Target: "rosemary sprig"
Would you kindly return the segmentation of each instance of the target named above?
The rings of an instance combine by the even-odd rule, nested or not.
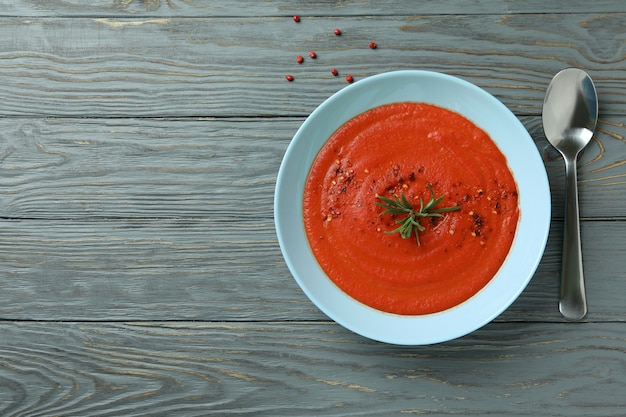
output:
[[[378,195],[376,197],[381,201],[376,201],[375,204],[385,209],[379,215],[391,214],[392,215],[401,215],[406,214],[406,216],[395,221],[400,226],[393,230],[384,232],[388,234],[399,233],[403,239],[409,239],[415,228],[415,234],[418,246],[420,246],[419,232],[425,231],[425,228],[419,223],[419,218],[428,217],[443,217],[442,213],[460,210],[460,206],[455,206],[439,208],[434,208],[444,199],[444,194],[436,199],[432,187],[428,185],[431,196],[429,201],[425,204],[421,197],[419,210],[415,210],[413,206],[403,193],[399,198],[396,194],[393,198],[389,198]]]

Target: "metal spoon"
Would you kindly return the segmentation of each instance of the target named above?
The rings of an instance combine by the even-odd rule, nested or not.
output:
[[[588,74],[580,69],[568,68],[556,74],[548,87],[543,105],[542,117],[545,134],[550,143],[563,155],[566,168],[565,207],[562,268],[559,308],[562,315],[568,320],[579,320],[585,317],[587,309],[582,260],[579,220],[579,213],[576,162],[579,152],[591,141],[598,117],[598,102],[596,90],[592,80]]]

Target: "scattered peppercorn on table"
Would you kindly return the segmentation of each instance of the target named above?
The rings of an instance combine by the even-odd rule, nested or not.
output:
[[[592,2],[485,1],[481,2],[371,1],[323,2],[267,1],[71,1],[41,2],[0,0],[1,63],[0,114],[0,416],[191,416],[226,415],[308,416],[387,415],[488,415],[622,416],[626,407],[626,298],[626,149],[624,145],[626,104],[626,3],[618,1]],[[463,338],[432,346],[400,347],[369,341],[328,320],[299,289],[282,259],[273,224],[273,198],[277,170],[292,136],[315,107],[348,84],[382,72],[406,69],[430,70],[457,76],[486,89],[516,114],[530,132],[547,167],[552,193],[552,227],[546,251],[532,282],[516,302],[493,322]],[[555,72],[572,65],[588,71],[599,89],[600,117],[597,133],[579,160],[581,224],[589,313],[582,323],[565,322],[557,310],[564,206],[564,162],[547,141],[541,125],[541,108],[546,88]]]

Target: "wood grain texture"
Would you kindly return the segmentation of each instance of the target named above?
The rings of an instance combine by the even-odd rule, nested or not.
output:
[[[226,221],[180,220],[76,221],[0,221],[0,270],[4,279],[0,296],[0,318],[7,320],[191,320],[224,321],[324,320],[325,316],[313,306],[299,289],[286,267],[280,253],[271,221],[241,224]],[[589,221],[582,224],[584,258],[589,300],[589,321],[626,321],[626,313],[623,308],[623,295],[626,291],[626,271],[620,262],[607,262],[607,259],[620,259],[626,250],[626,223],[619,221]],[[553,228],[545,255],[530,285],[520,298],[500,319],[514,321],[562,321],[556,308],[560,263],[562,222],[553,222]]]
[[[0,413],[5,417],[30,416],[166,416],[251,415],[271,416],[422,415],[501,415],[534,416],[540,409],[542,414],[554,416],[623,416],[622,393],[626,388],[626,329],[623,324],[529,324],[493,323],[465,338],[435,346],[408,348],[369,342],[331,323],[204,324],[200,323],[137,323],[92,325],[83,323],[3,323],[0,330],[6,337],[0,339]]]
[[[564,67],[575,66],[587,69],[595,80],[602,99],[602,116],[622,114],[626,111],[626,91],[621,81],[626,65],[624,50],[626,13],[598,14],[541,14],[434,16],[363,16],[342,18],[312,17],[307,24],[297,25],[289,18],[269,17],[233,18],[142,18],[134,20],[109,18],[0,18],[0,77],[3,81],[0,97],[0,116],[107,117],[165,117],[306,116],[328,96],[346,86],[343,76],[351,74],[358,80],[384,71],[410,69],[434,70],[462,77],[484,88],[499,98],[517,114],[539,115],[545,90],[552,76]],[[318,59],[297,65],[294,58],[311,50],[317,51]],[[331,32],[335,26],[342,26],[343,36],[336,36]],[[337,68],[342,76],[334,78],[330,73],[331,66]],[[373,51],[367,46],[371,40],[377,41],[379,48]],[[291,72],[296,80],[290,84],[283,78]]]
[[[69,0],[24,0],[20,1],[2,0],[0,4],[1,16],[60,16],[64,17],[99,16],[131,17],[144,16],[175,16],[180,17],[219,16],[223,17],[240,16],[277,16],[290,17],[295,14],[304,17],[326,15],[334,16],[389,15],[440,15],[461,14],[468,15],[481,14],[528,13],[555,14],[586,13],[590,11],[589,3],[581,0],[559,0],[548,2],[537,0],[516,1],[484,0],[473,2],[470,8],[464,0],[447,1],[443,4],[437,2],[404,0],[382,2],[371,0],[345,0],[337,1],[327,0],[314,2],[272,1],[239,0],[235,2],[221,1],[155,0],[89,0],[77,2]],[[606,13],[615,12],[626,12],[626,7],[623,3],[609,0],[602,0],[593,2],[593,11]]]
[[[0,136],[0,181],[1,215],[6,218],[55,219],[82,218],[207,218],[226,220],[243,219],[266,222],[272,219],[274,186],[279,165],[286,148],[302,119],[272,120],[233,118],[225,120],[203,119],[191,120],[117,119],[12,119],[0,121],[4,128]]]
[[[288,416],[483,415],[624,416],[626,380],[626,269],[622,261],[626,246],[624,122],[626,98],[626,2],[502,0],[432,2],[351,0],[331,1],[50,0],[0,0],[0,393],[0,416]],[[342,77],[350,72],[357,79],[397,69],[427,69],[459,76],[488,90],[514,111],[530,132],[546,166],[553,195],[552,226],[545,255],[531,283],[516,302],[495,321],[468,336],[439,345],[408,348],[371,342],[329,321],[301,292],[281,257],[273,224],[273,195],[278,167],[290,140],[307,115],[326,98],[347,85]],[[590,313],[584,323],[565,323],[556,310],[561,251],[563,202],[563,164],[542,133],[540,114],[545,90],[553,74],[568,65],[588,69],[599,89],[601,118],[595,139],[579,160],[583,250]],[[295,55],[316,51],[319,59],[296,65]],[[303,16],[299,25],[291,21],[293,13]],[[331,66],[339,69],[341,77],[329,75]],[[331,33],[336,26],[344,31],[340,38]],[[369,40],[378,42],[377,50],[367,48]],[[285,82],[287,72],[296,76],[293,83]]]
[[[275,179],[286,148],[304,118],[154,119],[53,119],[9,118],[0,120],[0,217],[8,219],[199,218],[246,222],[251,227],[257,222],[272,222]],[[595,139],[584,152],[579,163],[581,214],[587,218],[625,218],[626,175],[624,171],[624,139],[626,132],[622,117],[610,117],[600,121]],[[564,165],[560,156],[545,139],[540,117],[521,117],[533,138],[546,165],[553,195],[554,217],[559,219],[563,213]]]

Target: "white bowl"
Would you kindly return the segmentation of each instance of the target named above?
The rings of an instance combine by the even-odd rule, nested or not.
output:
[[[296,133],[286,152],[278,174],[275,196],[275,222],[279,243],[288,268],[303,291],[317,307],[335,322],[367,338],[392,344],[415,345],[438,343],[466,335],[491,321],[508,308],[524,289],[532,277],[543,255],[550,225],[551,203],[546,171],[535,144],[525,128],[512,112],[493,96],[475,85],[455,77],[439,73],[423,71],[396,71],[369,77],[346,87],[333,95],[312,112]],[[380,311],[356,301],[337,287],[320,268],[308,244],[303,221],[303,190],[310,167],[319,150],[334,131],[350,119],[367,110],[384,104],[403,101],[424,102],[447,108],[462,115],[487,132],[505,156],[518,186],[520,217],[515,237],[509,254],[499,271],[485,287],[468,300],[450,309],[434,314],[411,316],[392,314]]]

